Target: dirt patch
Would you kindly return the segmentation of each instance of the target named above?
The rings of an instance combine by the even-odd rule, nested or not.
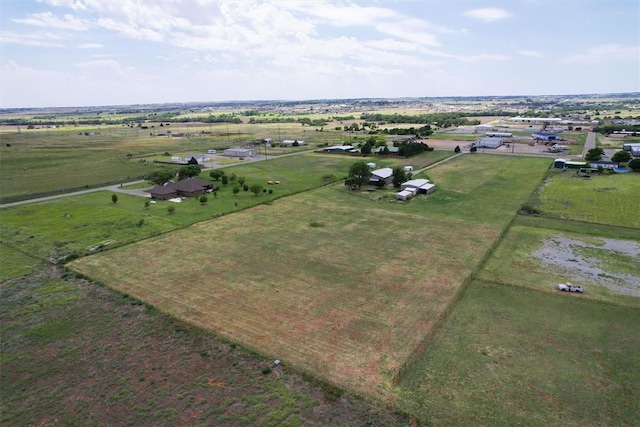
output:
[[[547,265],[553,265],[567,271],[576,278],[576,281],[582,281],[603,286],[614,292],[626,295],[640,297],[640,275],[619,271],[615,271],[604,266],[604,261],[600,257],[590,256],[586,250],[607,251],[613,256],[629,257],[632,261],[640,256],[640,243],[621,240],[602,238],[593,243],[588,243],[580,240],[562,237],[556,237],[545,240],[542,247],[534,252],[534,256]]]

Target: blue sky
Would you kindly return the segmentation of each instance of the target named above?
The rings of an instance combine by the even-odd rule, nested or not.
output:
[[[327,0],[318,1],[114,0],[0,0],[0,108],[137,104],[175,102],[276,99],[293,100],[337,98],[572,94],[640,91],[640,3],[636,0],[485,0],[357,1]]]

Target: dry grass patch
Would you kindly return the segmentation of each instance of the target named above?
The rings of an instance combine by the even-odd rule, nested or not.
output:
[[[425,336],[451,301],[462,281],[500,230],[496,227],[477,225],[452,241],[452,233],[462,224],[442,219],[430,219],[428,228],[425,217],[404,214],[396,204],[378,204],[386,214],[362,215],[372,202],[348,195],[334,188],[325,188],[279,201],[261,210],[253,210],[203,223],[157,238],[75,261],[71,267],[120,291],[149,302],[161,310],[295,365],[338,385],[362,392],[383,395],[397,369]],[[310,226],[315,220],[324,226]]]

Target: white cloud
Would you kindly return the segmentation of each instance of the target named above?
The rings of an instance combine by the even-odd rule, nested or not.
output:
[[[503,9],[499,8],[483,8],[479,9],[474,9],[466,11],[464,15],[472,18],[481,20],[486,22],[490,22],[499,20],[504,19],[510,16],[510,13]]]
[[[606,45],[594,46],[583,52],[567,56],[559,62],[566,64],[591,65],[601,63],[608,63],[624,61],[634,62],[637,66],[640,53],[640,45],[635,45],[605,44]]]
[[[65,41],[69,38],[65,35],[60,33],[44,32],[16,33],[16,32],[5,31],[0,33],[0,43],[16,44],[25,46],[38,47],[65,47]]]
[[[101,44],[97,43],[84,43],[82,44],[77,46],[78,48],[85,49],[99,49],[105,47]]]
[[[105,70],[111,73],[121,76],[127,76],[131,74],[135,69],[132,67],[125,67],[117,61],[113,59],[98,59],[92,61],[82,62],[73,64],[74,67],[100,72]]]
[[[89,24],[85,19],[78,18],[70,14],[65,14],[63,20],[50,12],[46,12],[42,13],[32,14],[27,18],[16,18],[11,20],[17,23],[53,29],[57,29],[79,31],[85,31],[91,28]]]
[[[536,58],[540,58],[544,57],[544,54],[540,52],[531,50],[520,50],[516,51],[516,53],[521,56]]]

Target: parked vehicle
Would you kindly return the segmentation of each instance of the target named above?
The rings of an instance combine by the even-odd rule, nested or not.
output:
[[[571,292],[584,293],[584,288],[581,286],[572,284],[567,282],[568,283],[561,283],[557,285],[557,289],[561,291],[567,292]]]

